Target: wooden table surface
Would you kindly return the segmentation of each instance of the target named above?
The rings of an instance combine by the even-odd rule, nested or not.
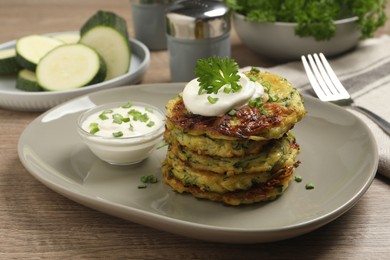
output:
[[[54,192],[32,177],[20,162],[17,153],[17,145],[19,137],[27,125],[41,113],[34,112],[18,112],[0,108],[0,259],[23,258],[33,259],[42,258],[106,258],[151,259],[273,259],[285,258],[294,259],[390,259],[390,181],[377,176],[368,191],[352,209],[336,220],[317,230],[305,235],[288,240],[264,244],[240,245],[231,245],[201,241],[183,237],[146,227],[87,208]],[[6,42],[27,34],[78,30],[85,21],[98,10],[108,10],[116,12],[127,20],[130,35],[133,35],[129,0],[0,0],[0,42]],[[151,52],[151,65],[141,83],[169,82],[170,78],[168,58],[166,51]],[[275,63],[255,54],[242,45],[233,32],[232,39],[232,55],[241,66],[253,65],[268,66]],[[388,22],[377,34],[390,33],[390,27]]]

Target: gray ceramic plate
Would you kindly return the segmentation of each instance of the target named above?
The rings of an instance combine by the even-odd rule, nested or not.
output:
[[[139,189],[140,177],[149,174],[159,175],[161,162],[166,152],[165,148],[159,149],[147,160],[137,166],[113,167],[97,159],[80,140],[76,132],[76,119],[81,112],[91,107],[104,103],[115,101],[144,101],[163,109],[167,101],[181,91],[184,83],[128,86],[101,91],[80,97],[56,107],[41,115],[26,128],[19,141],[18,150],[20,159],[29,172],[46,186],[71,199],[94,209],[138,223],[176,234],[206,240],[234,243],[253,243],[280,240],[297,236],[311,231],[337,218],[351,208],[368,189],[375,175],[378,161],[377,147],[371,133],[363,122],[347,111],[334,105],[323,103],[311,97],[305,97],[305,104],[309,113],[293,130],[301,147],[302,151],[299,158],[302,162],[296,173],[303,177],[303,182],[297,183],[293,181],[285,194],[275,201],[269,203],[240,207],[228,207],[212,202],[194,199],[190,196],[175,193],[163,182],[151,185],[144,189]],[[315,184],[315,190],[306,190],[305,185],[308,181]]]
[[[5,76],[0,74],[0,107],[1,107],[13,110],[30,111],[43,111],[55,106],[63,102],[79,96],[99,90],[125,85],[138,83],[142,78],[149,66],[150,62],[150,53],[147,47],[142,43],[134,39],[130,39],[130,45],[132,52],[130,67],[128,73],[107,81],[77,89],[62,91],[48,92],[50,91],[40,92],[27,92],[15,88],[16,82],[16,75]],[[0,49],[14,48],[17,40],[15,40],[0,45]],[[75,33],[77,32],[59,32],[48,34],[49,35],[54,35]]]

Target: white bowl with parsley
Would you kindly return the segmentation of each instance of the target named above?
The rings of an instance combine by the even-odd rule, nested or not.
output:
[[[268,1],[262,0],[256,1],[232,0],[226,0],[226,2],[233,11],[233,23],[237,33],[242,42],[249,48],[261,55],[275,59],[284,60],[291,60],[300,59],[301,55],[318,52],[322,52],[327,56],[332,56],[340,54],[352,49],[358,44],[360,39],[371,37],[378,27],[383,25],[386,19],[385,10],[381,0],[331,1],[318,1],[314,0],[298,1],[285,0],[279,1]]]
[[[158,146],[162,144],[162,138],[165,128],[164,119],[165,117],[162,111],[152,105],[140,102],[113,102],[91,108],[80,115],[77,122],[77,130],[80,137],[94,154],[102,160],[114,165],[128,165],[138,163],[147,158]]]

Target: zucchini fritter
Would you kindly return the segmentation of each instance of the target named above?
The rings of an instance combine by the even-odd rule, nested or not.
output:
[[[195,136],[193,135],[187,134],[176,128],[170,129],[171,124],[167,120],[167,129],[164,134],[165,141],[172,144],[177,143],[189,150],[195,152],[200,155],[225,157],[223,158],[237,157],[257,154],[261,151],[263,146],[268,142],[266,141],[256,141],[248,139],[236,140],[217,139],[213,139],[205,135],[199,135]]]
[[[179,193],[190,193],[195,197],[220,202],[229,205],[235,205],[248,204],[275,199],[283,193],[288,186],[294,172],[300,163],[297,159],[300,149],[294,137],[289,131],[299,121],[304,117],[306,113],[300,93],[286,80],[274,74],[255,70],[244,73],[252,79],[254,78],[261,83],[265,90],[261,99],[255,101],[262,105],[253,106],[249,105],[242,106],[233,113],[227,113],[221,116],[204,116],[192,113],[187,110],[180,94],[167,103],[166,128],[164,138],[168,146],[168,152],[162,166],[163,180]]]
[[[255,185],[249,189],[241,191],[222,193],[201,190],[198,186],[187,186],[182,182],[170,174],[169,167],[170,166],[164,165],[162,169],[164,181],[172,187],[176,191],[180,193],[190,193],[195,197],[201,199],[207,199],[212,201],[221,202],[226,205],[236,206],[244,204],[251,204],[273,200],[280,196],[286,190],[293,175],[295,168],[294,166],[287,167],[284,172],[264,183],[260,183]]]
[[[244,173],[248,174],[264,172],[273,170],[287,161],[290,160],[290,164],[294,163],[296,157],[299,152],[299,147],[291,133],[279,139],[270,141],[261,151],[256,154],[246,156],[232,157],[228,158],[216,156],[201,155],[196,152],[192,151],[186,147],[178,144],[177,142],[171,144],[168,151],[167,159],[174,164],[176,160],[182,162],[187,167],[195,170],[208,171],[229,177],[230,176]]]
[[[245,72],[250,77],[254,77],[262,84],[265,89],[265,94],[263,98],[264,103],[262,108],[254,107],[246,105],[237,110],[234,115],[227,114],[217,117],[207,117],[190,113],[185,106],[181,95],[169,101],[167,105],[167,124],[169,129],[176,128],[183,132],[194,136],[205,135],[213,139],[218,139],[237,140],[241,139],[264,140],[276,139],[280,138],[288,131],[299,121],[303,118],[306,112],[303,104],[303,100],[299,92],[285,79],[271,73],[265,72],[260,72],[256,73],[252,72]]]

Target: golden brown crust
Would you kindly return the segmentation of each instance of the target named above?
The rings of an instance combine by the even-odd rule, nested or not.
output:
[[[198,186],[187,186],[170,174],[170,167],[167,165],[163,165],[163,179],[168,184],[176,191],[180,193],[189,193],[193,196],[200,199],[207,199],[212,201],[221,202],[226,205],[236,206],[244,204],[251,204],[273,200],[280,196],[287,188],[295,170],[295,166],[287,167],[283,173],[265,183],[260,183],[247,190],[224,193],[220,193],[201,190]]]
[[[186,108],[181,95],[169,101],[167,105],[167,116],[168,128],[172,129],[175,128],[185,133],[193,135],[206,135],[212,138],[237,140],[242,139],[267,140],[280,138],[287,132],[299,121],[303,118],[306,112],[303,106],[303,101],[301,96],[297,90],[293,88],[289,82],[282,78],[274,74],[264,72],[260,72],[254,75],[263,86],[268,86],[266,93],[263,98],[265,101],[261,108],[246,105],[237,110],[234,115],[225,114],[221,116],[213,116],[209,117],[191,113]]]
[[[256,141],[249,139],[232,140],[226,139],[215,139],[211,138],[206,135],[193,135],[187,134],[175,128],[171,129],[167,128],[164,134],[164,139],[166,143],[171,144],[175,144],[177,143],[189,150],[195,152],[200,155],[215,156],[227,158],[234,157],[240,157],[257,154],[262,150],[264,145],[266,145],[268,141]],[[166,123],[169,125],[169,122]]]
[[[281,124],[282,120],[282,115],[288,115],[288,109],[275,103],[265,103],[264,108],[271,113],[268,115],[263,115],[259,108],[253,107],[247,105],[238,110],[235,116],[231,116],[226,114],[219,117],[207,117],[195,114],[189,113],[184,104],[183,99],[179,98],[175,104],[172,112],[172,116],[168,117],[170,122],[185,133],[192,131],[197,132],[202,132],[206,131],[211,136],[221,135],[236,138],[247,138],[250,136],[256,136],[261,135],[268,129],[272,128]],[[234,125],[238,120],[241,124]]]

